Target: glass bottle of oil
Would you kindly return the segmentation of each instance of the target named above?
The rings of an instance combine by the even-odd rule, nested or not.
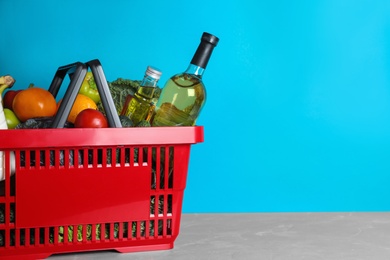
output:
[[[203,74],[214,48],[218,44],[219,38],[206,32],[204,32],[201,38],[201,41],[186,71],[172,76],[167,82],[163,88],[156,106],[155,113],[151,126],[194,126],[206,99],[206,93],[202,78]]]
[[[129,102],[126,110],[125,115],[129,117],[132,121],[135,126],[142,120],[146,120],[149,114],[150,114],[150,110],[154,108],[154,104],[152,102],[153,96],[156,89],[157,83],[161,76],[162,72],[154,67],[148,66],[143,79],[137,91],[134,95]]]

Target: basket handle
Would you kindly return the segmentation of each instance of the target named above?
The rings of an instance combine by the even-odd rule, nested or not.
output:
[[[49,88],[49,92],[55,97],[56,97],[63,81],[66,75],[69,74],[70,82],[52,124],[52,128],[63,128],[66,122],[68,116],[85,77],[88,71],[88,66],[90,67],[95,80],[107,118],[109,127],[121,128],[122,126],[119,119],[114,102],[111,95],[103,70],[99,60],[95,59],[86,63],[77,62],[67,65],[59,67]]]
[[[95,82],[97,86],[103,107],[105,111],[108,122],[109,127],[121,128],[122,126],[110,91],[100,62],[97,58],[88,62],[87,64],[91,69]]]
[[[73,105],[82,83],[86,75],[88,69],[86,65],[80,62],[76,62],[71,64],[59,67],[57,71],[49,88],[49,92],[55,97],[56,97],[64,79],[68,73],[71,80],[55,117],[52,124],[52,128],[63,128],[66,122],[68,116]]]

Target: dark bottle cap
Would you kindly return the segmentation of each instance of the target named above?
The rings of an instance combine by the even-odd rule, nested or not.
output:
[[[205,69],[210,58],[213,50],[216,45],[218,44],[219,40],[219,38],[209,33],[205,32],[204,32],[201,38],[201,42],[198,47],[191,61],[191,64],[193,64]]]
[[[210,43],[214,45],[214,47],[217,46],[218,42],[219,42],[219,38],[209,33],[205,32],[204,32],[201,38],[201,41],[205,41]]]

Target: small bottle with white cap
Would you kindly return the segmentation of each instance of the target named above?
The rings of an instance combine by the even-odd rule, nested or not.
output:
[[[154,106],[152,102],[157,85],[157,83],[161,76],[162,72],[154,67],[148,66],[143,79],[137,91],[129,102],[125,113],[126,117],[127,115],[132,121],[135,127],[143,120],[147,120],[147,118]]]

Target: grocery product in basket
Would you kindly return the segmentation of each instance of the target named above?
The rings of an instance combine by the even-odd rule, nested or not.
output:
[[[75,120],[74,126],[77,128],[106,128],[108,127],[108,123],[107,119],[101,111],[94,109],[85,109],[78,114]]]
[[[78,114],[82,111],[86,109],[98,109],[98,108],[95,102],[90,98],[89,97],[82,94],[77,94],[76,98],[71,109],[69,114],[66,120],[72,123],[75,123],[76,118]],[[57,106],[59,107],[61,104],[62,100],[60,100]]]
[[[7,125],[2,105],[1,106],[2,101],[1,94],[0,96],[0,129],[7,129]],[[0,181],[4,179],[5,179],[4,168],[3,163],[4,159],[4,155],[3,152],[0,152]]]
[[[134,125],[131,119],[124,115],[119,115],[119,119],[121,123],[122,127],[133,127]]]
[[[21,123],[19,119],[18,119],[13,111],[5,107],[3,111],[5,116],[8,129],[14,129],[17,125]]]
[[[98,89],[94,79],[93,74],[91,71],[88,71],[82,83],[80,88],[79,93],[89,97],[90,98],[96,103],[97,103],[100,101],[100,97]]]
[[[8,88],[12,87],[15,82],[14,78],[12,76],[8,75],[4,76],[1,76],[0,79],[0,114],[3,114],[3,109],[4,105],[3,102],[4,102],[2,96],[3,92]],[[5,118],[4,119],[5,121]]]
[[[3,104],[2,98],[2,94],[4,90],[10,87],[12,87],[15,82],[15,81],[11,76],[8,75],[0,77],[0,129],[8,129],[6,118],[3,109],[2,102]],[[5,179],[4,165],[5,157],[3,153],[4,152],[0,152],[0,181]]]
[[[122,111],[125,105],[127,98],[129,95],[133,96],[140,86],[141,80],[134,80],[122,78],[117,78],[117,79],[108,83],[109,89],[115,105],[118,115],[123,114]],[[153,97],[152,102],[156,104],[161,92],[161,88],[156,87]],[[102,102],[97,102],[98,109],[102,111],[104,110]]]
[[[154,106],[152,102],[153,97],[156,89],[157,83],[161,76],[162,72],[154,67],[148,66],[143,79],[138,90],[134,94],[128,103],[127,107],[124,108],[125,110],[124,114],[130,118],[135,125],[136,125],[143,120],[147,119],[148,114]],[[130,95],[127,97],[131,97]]]
[[[6,120],[5,115],[3,109],[2,102],[2,98],[0,94],[0,129],[8,129]]]
[[[3,93],[5,89],[9,88],[13,86],[15,82],[15,80],[12,76],[8,75],[5,75],[0,77],[0,95],[2,96]]]
[[[175,75],[169,79],[163,88],[159,99],[156,106],[156,113],[152,122],[152,126],[190,126],[194,125],[206,100],[206,94],[204,85],[202,80],[202,76],[213,51],[219,40],[217,37],[211,34],[204,32],[201,38],[201,42],[196,51],[186,71]]]
[[[132,95],[136,92],[139,87],[140,83],[140,81],[121,78],[117,78],[116,80],[109,82],[108,83],[109,90],[110,92],[116,108],[118,115],[120,115],[122,111],[128,95]],[[104,108],[102,102],[98,102],[97,104],[98,108],[100,111],[104,111]]]
[[[56,101],[53,95],[48,91],[42,88],[33,85],[18,93],[15,97],[13,101],[13,111],[20,121],[23,122],[31,118],[37,117],[41,117],[52,116],[56,113],[57,107]]]
[[[51,128],[54,120],[54,117],[40,117],[36,118],[31,118],[22,123],[18,124],[15,128],[16,129],[40,129]],[[70,128],[74,127],[73,123],[71,123],[68,121],[66,121],[64,125],[64,128]]]
[[[12,105],[14,97],[20,92],[23,90],[7,90],[4,95],[3,98],[3,108],[6,108],[12,110]]]

